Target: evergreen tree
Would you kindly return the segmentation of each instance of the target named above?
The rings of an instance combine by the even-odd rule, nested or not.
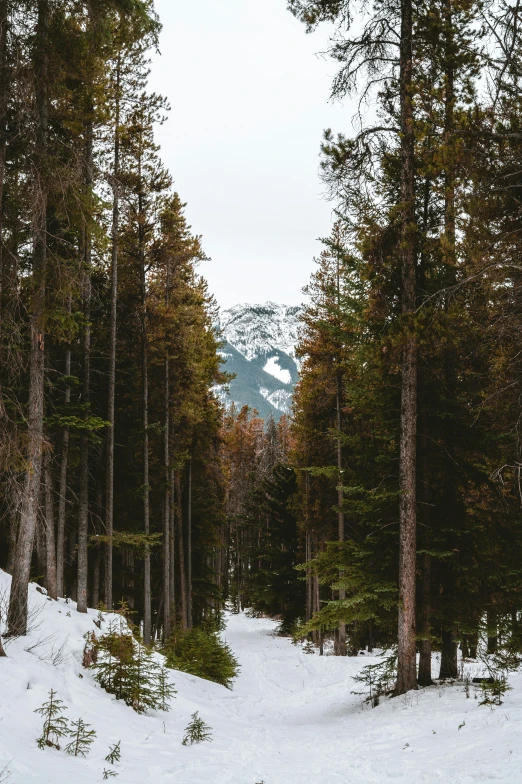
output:
[[[109,754],[105,757],[105,761],[109,762],[111,764],[115,764],[121,760],[121,741],[117,741],[119,742],[110,747]]]
[[[38,747],[43,750],[46,745],[60,749],[60,739],[66,737],[69,733],[69,726],[63,714],[65,709],[63,701],[57,698],[55,691],[51,689],[49,693],[49,699],[38,709],[34,711],[43,717],[44,721],[41,735],[37,740]]]
[[[184,745],[191,745],[212,740],[211,729],[199,716],[198,712],[191,715],[191,720],[187,726],[182,743]]]
[[[86,724],[81,718],[71,723],[71,727],[69,731],[69,735],[72,739],[65,747],[66,753],[71,756],[79,756],[86,757],[96,736],[96,732],[89,727],[92,725]]]

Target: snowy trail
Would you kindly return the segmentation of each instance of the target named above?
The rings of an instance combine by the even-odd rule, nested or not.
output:
[[[73,604],[49,602],[31,587],[31,605],[42,607],[41,627],[28,638],[9,644],[8,659],[0,660],[0,771],[9,762],[10,784],[80,784],[101,781],[109,744],[121,740],[122,762],[114,767],[122,784],[316,784],[387,784],[392,781],[407,784],[475,784],[479,782],[522,784],[522,677],[514,678],[504,704],[493,711],[466,697],[461,686],[430,689],[387,702],[375,709],[362,708],[360,698],[350,693],[355,688],[350,676],[372,660],[368,657],[342,659],[305,654],[300,647],[274,635],[275,622],[238,615],[229,616],[225,637],[240,661],[241,671],[231,690],[174,670],[172,674],[178,693],[170,712],[139,716],[99,688],[80,664],[85,632],[93,630],[96,613],[78,615]],[[99,734],[87,759],[74,759],[52,749],[38,750],[35,740],[42,724],[33,711],[42,704],[51,685],[67,703],[69,719],[83,717]],[[213,742],[191,747],[181,746],[183,730],[195,710],[213,729]],[[63,657],[53,664],[48,655],[65,641]],[[28,652],[29,645],[51,633],[55,638]],[[0,571],[0,590],[8,584],[8,577]]]

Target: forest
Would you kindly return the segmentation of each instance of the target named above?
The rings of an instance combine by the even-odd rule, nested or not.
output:
[[[288,0],[288,9],[310,33],[323,24],[330,31],[328,55],[337,67],[330,98],[355,101],[356,118],[342,133],[325,130],[320,156],[321,183],[335,210],[331,234],[325,238],[306,295],[298,349],[301,368],[291,416],[265,422],[253,410],[224,406],[217,392],[230,379],[221,360],[218,308],[197,265],[207,259],[201,237],[187,223],[183,198],[162,161],[154,130],[169,119],[169,103],[149,89],[150,60],[162,26],[150,0],[0,0],[0,568],[12,576],[10,598],[0,603],[5,640],[27,634],[29,584],[36,581],[51,599],[71,597],[79,613],[125,608],[144,644],[180,657],[179,645],[191,629],[199,649],[222,628],[224,610],[278,619],[280,634],[303,640],[316,652],[350,657],[375,648],[391,651],[394,695],[458,676],[458,657],[474,659],[482,645],[518,666],[522,656],[521,314],[522,308],[522,69],[521,8],[504,0],[374,0]]]

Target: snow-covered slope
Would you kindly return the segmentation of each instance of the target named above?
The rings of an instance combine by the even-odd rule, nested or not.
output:
[[[6,765],[11,774],[8,784],[89,784],[102,781],[104,767],[114,769],[121,784],[312,784],[475,784],[479,782],[522,783],[522,676],[516,676],[502,706],[492,710],[465,696],[462,686],[437,686],[384,702],[375,710],[362,706],[350,676],[375,659],[371,657],[340,658],[307,654],[288,640],[274,636],[275,622],[238,615],[229,616],[225,637],[239,659],[241,670],[232,691],[184,673],[172,672],[178,693],[169,713],[155,712],[141,716],[103,691],[81,665],[84,633],[95,630],[96,612],[78,615],[74,603],[50,602],[30,586],[30,603],[37,616],[30,636],[8,644],[8,658],[0,660],[0,772]],[[67,757],[64,752],[49,748],[38,750],[35,740],[41,731],[41,718],[32,712],[43,703],[52,687],[65,702],[69,719],[84,718],[99,733],[87,759]],[[190,747],[181,746],[184,728],[195,710],[213,729],[213,742]],[[104,760],[110,745],[120,740],[122,751],[121,763],[110,766]],[[0,593],[9,586],[9,577],[0,571]]]
[[[220,329],[226,344],[222,352],[225,363],[225,370],[236,375],[230,386],[230,393],[221,392],[222,401],[229,406],[233,402],[238,406],[248,405],[258,410],[259,414],[266,419],[271,415],[277,418],[290,411],[293,388],[298,378],[298,362],[295,355],[299,318],[301,308],[268,302],[263,305],[240,304],[222,312],[220,320]]]

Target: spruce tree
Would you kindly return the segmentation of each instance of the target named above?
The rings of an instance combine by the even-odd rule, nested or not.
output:
[[[114,764],[121,761],[121,741],[117,741],[119,742],[110,747],[109,754],[105,757],[105,761],[109,762],[110,764]]]
[[[57,697],[57,693],[51,689],[49,693],[49,699],[38,709],[34,711],[43,717],[44,721],[41,735],[37,740],[38,748],[43,749],[47,746],[54,747],[59,750],[60,748],[60,739],[65,737],[70,734],[68,723],[63,714],[66,709],[62,700]]]
[[[76,721],[71,722],[71,728],[68,733],[72,740],[66,745],[65,750],[68,755],[73,756],[79,756],[86,757],[90,750],[90,748],[96,737],[96,732],[90,728],[91,725],[87,724],[81,718]]]
[[[191,745],[212,740],[211,729],[199,716],[198,711],[191,715],[191,720],[187,726],[182,743],[184,745]]]

